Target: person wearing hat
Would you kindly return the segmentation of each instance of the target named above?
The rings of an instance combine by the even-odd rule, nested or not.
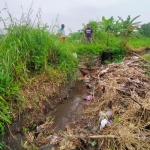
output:
[[[60,37],[62,41],[65,41],[65,31],[64,30],[65,26],[66,25],[62,24],[60,30],[59,31]]]

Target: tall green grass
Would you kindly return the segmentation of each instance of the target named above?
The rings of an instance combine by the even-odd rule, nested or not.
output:
[[[131,39],[128,44],[131,46],[133,46],[135,48],[148,47],[150,47],[150,38],[149,37],[141,36],[141,35],[137,37]]]
[[[31,79],[34,75],[47,73],[53,79],[52,75],[53,71],[51,70],[57,70],[64,75],[61,79],[65,81],[68,77],[74,77],[77,67],[78,60],[71,53],[76,52],[76,48],[73,44],[66,41],[65,43],[61,41],[59,37],[51,31],[52,27],[51,28],[41,22],[40,15],[37,15],[36,21],[32,21],[30,17],[31,17],[31,10],[27,15],[23,14],[20,20],[12,17],[10,13],[6,10],[8,12],[9,20],[9,26],[3,19],[4,25],[4,29],[1,37],[0,38],[0,96],[2,97],[0,100],[0,108],[1,112],[0,121],[0,130],[4,129],[4,123],[6,122],[10,123],[10,111],[13,111],[11,106],[16,106],[15,108],[16,110],[19,106],[21,110],[21,97],[19,91],[23,85],[25,85],[27,81]]]
[[[9,111],[7,102],[0,96],[0,134],[3,134],[4,132],[4,124],[5,122],[10,123],[11,123]]]
[[[11,24],[6,28],[5,26],[5,33],[6,33],[3,37],[0,42],[0,65],[1,69],[0,76],[0,92],[4,92],[7,88],[11,86],[17,81],[23,81],[27,79],[29,77],[30,73],[40,73],[44,72],[50,67],[58,68],[67,73],[67,74],[75,69],[76,69],[77,64],[77,60],[73,57],[72,53],[76,51],[76,47],[72,44],[68,42],[64,43],[54,34],[50,32],[48,26],[43,24],[39,22],[35,24],[27,17],[26,21],[26,17],[18,23],[12,17],[10,18],[11,22]],[[20,22],[24,22],[20,24]]]

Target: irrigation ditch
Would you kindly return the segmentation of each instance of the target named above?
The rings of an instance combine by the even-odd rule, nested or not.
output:
[[[145,66],[149,66],[149,62],[144,63],[140,56],[136,55],[123,58],[122,62],[107,64],[101,64],[99,56],[94,57],[92,64],[94,66],[89,68],[89,61],[91,63],[87,57],[83,57],[83,61],[79,64],[78,77],[77,82],[70,81],[59,91],[57,96],[53,96],[53,101],[55,98],[55,102],[52,107],[46,107],[49,103],[44,104],[44,110],[46,110],[45,117],[37,124],[25,132],[23,132],[23,122],[17,122],[10,126],[7,126],[8,131],[5,137],[6,145],[11,148],[7,149],[18,150],[24,149],[58,150],[56,149],[65,150],[106,150],[104,149],[127,150],[150,149],[150,109],[150,84],[149,77],[146,75]],[[36,115],[40,116],[40,112],[36,112]]]
[[[6,128],[6,133],[3,140],[5,141],[6,149],[19,150],[24,149],[21,144],[23,140],[25,140],[26,139],[25,134],[29,132],[34,132],[34,137],[38,137],[36,136],[40,133],[37,130],[38,126],[42,125],[43,124],[48,120],[53,120],[53,125],[49,127],[51,128],[49,129],[57,128],[57,131],[64,130],[65,126],[69,119],[74,113],[75,112],[72,112],[72,115],[70,115],[70,111],[72,111],[77,108],[81,100],[79,96],[77,95],[78,93],[77,87],[83,83],[79,82],[75,83],[76,82],[72,80],[68,80],[68,82],[60,88],[62,89],[56,94],[58,95],[52,95],[49,99],[51,102],[49,105],[46,100],[42,105],[44,108],[43,112],[40,112],[38,109],[33,116],[35,115],[40,116],[34,119],[36,120],[37,118],[36,126],[30,123],[27,123],[26,118],[25,120],[24,116],[20,116],[15,120],[13,124],[9,125],[7,123]],[[32,112],[33,111],[29,109],[28,115],[32,115],[31,114]],[[81,74],[79,70],[77,73],[77,74]],[[42,117],[41,119],[37,119],[40,117]],[[28,113],[24,114],[22,115],[27,115],[27,114]],[[26,126],[25,124],[23,123],[26,123]],[[47,89],[50,90],[52,89]],[[53,119],[54,117],[54,121]]]

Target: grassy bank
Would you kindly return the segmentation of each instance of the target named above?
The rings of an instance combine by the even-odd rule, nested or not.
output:
[[[66,43],[63,43],[58,36],[50,31],[48,26],[44,25],[40,22],[33,23],[29,17],[24,15],[24,17],[17,21],[10,16],[10,25],[6,26],[1,35],[0,40],[0,110],[1,108],[0,117],[0,133],[4,133],[4,123],[9,123],[13,122],[13,118],[14,118],[18,115],[17,112],[23,112],[25,108],[24,106],[26,101],[20,91],[24,87],[29,83],[32,85],[32,83],[35,79],[35,77],[42,75],[44,80],[45,77],[51,82],[56,83],[54,84],[60,83],[64,83],[69,78],[75,78],[75,75],[77,67],[78,60],[72,55],[76,50],[75,45],[66,41]],[[38,101],[38,99],[35,100]]]
[[[140,34],[140,36],[133,38],[129,41],[129,45],[135,48],[148,47],[150,47],[150,38],[149,37],[141,36]]]

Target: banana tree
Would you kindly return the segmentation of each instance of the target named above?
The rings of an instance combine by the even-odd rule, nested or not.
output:
[[[112,17],[108,19],[106,19],[103,15],[102,20],[103,26],[105,30],[106,34],[107,33],[106,45],[108,48],[109,42],[110,34],[116,34],[119,29],[120,29],[120,25],[119,22],[116,22],[113,17]]]
[[[131,20],[130,14],[125,21],[120,17],[118,15],[119,20],[118,21],[120,24],[120,30],[117,31],[119,31],[121,36],[124,41],[125,46],[126,45],[130,38],[131,37],[135,35],[135,30],[139,30],[139,26],[138,28],[140,22],[136,22],[134,23],[135,20],[139,17],[141,16],[139,15],[137,16],[132,19]]]
[[[106,44],[108,48],[109,42],[110,33],[111,34],[117,35],[119,33],[122,38],[123,41],[125,42],[123,42],[126,46],[126,44],[129,40],[131,36],[132,37],[134,34],[136,29],[137,30],[139,29],[138,25],[142,22],[135,22],[134,24],[134,21],[141,15],[134,17],[136,18],[131,19],[130,14],[125,21],[120,17],[118,15],[119,20],[115,21],[113,17],[112,17],[108,19],[106,19],[103,15],[102,20],[102,22],[105,29],[105,31],[107,34],[107,39]]]

